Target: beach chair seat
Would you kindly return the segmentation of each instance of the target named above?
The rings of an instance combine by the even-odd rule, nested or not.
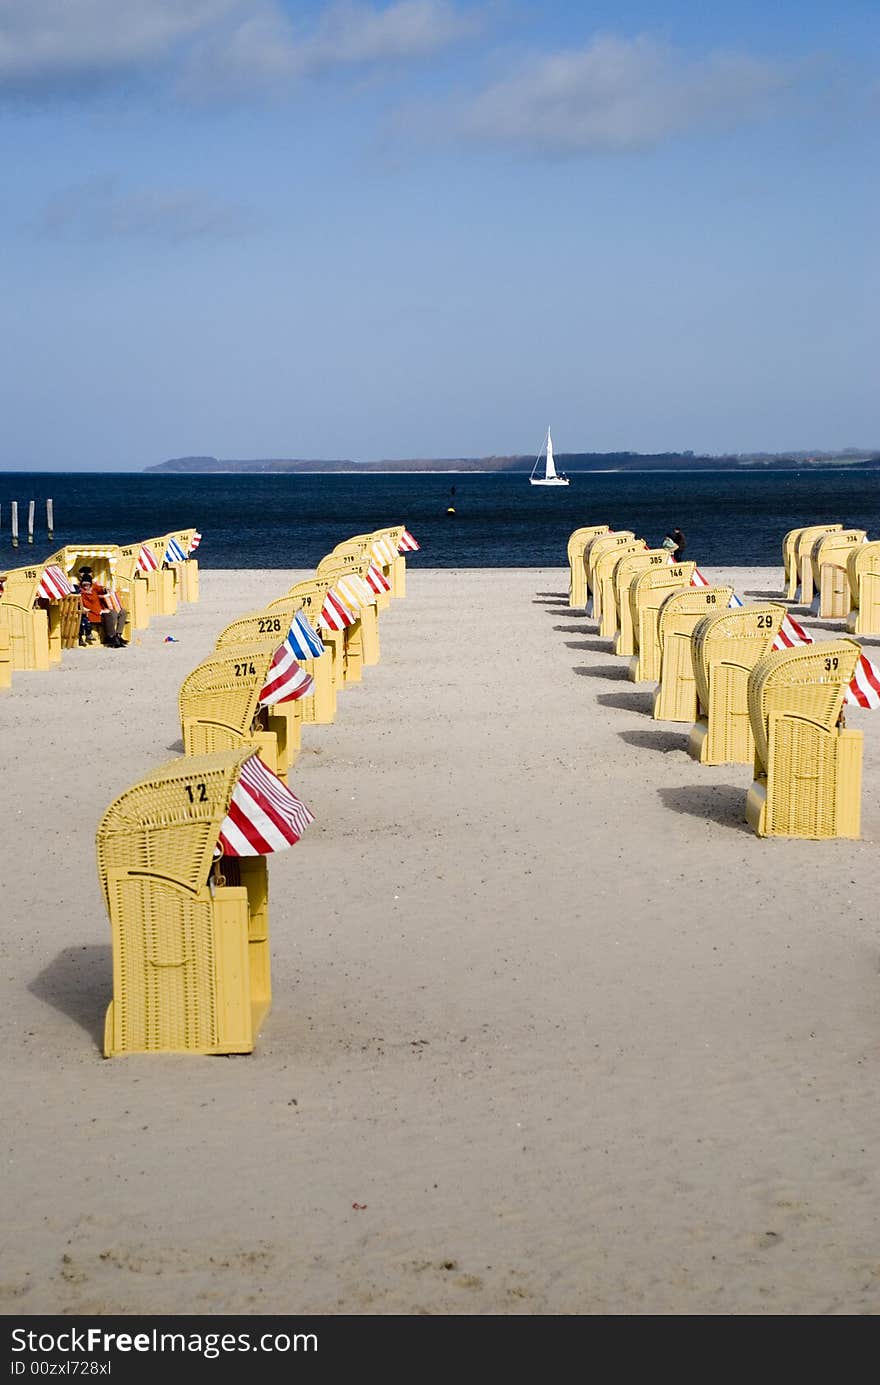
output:
[[[816,539],[810,551],[814,588],[819,594],[819,617],[825,619],[846,619],[849,611],[849,586],[846,569],[846,563],[850,552],[865,541],[867,531],[854,529],[834,531]]]
[[[841,720],[845,696],[861,655],[861,647],[853,640],[825,641],[766,654],[756,664],[749,678],[748,697],[751,727],[755,742],[755,778],[746,799],[746,820],[759,836],[777,835],[812,839],[857,838],[860,834],[862,732],[846,729]]]
[[[567,553],[570,572],[568,605],[572,609],[582,609],[586,606],[587,596],[585,554],[590,542],[595,538],[609,532],[609,525],[582,526],[571,533],[568,540]]]
[[[205,659],[185,679],[179,692],[179,709],[185,754],[199,755],[227,749],[255,748],[272,771],[284,778],[300,752],[301,702],[281,703],[263,707],[259,697],[267,682],[272,661],[279,646],[277,640],[228,644]]]
[[[809,607],[813,601],[814,588],[812,554],[815,542],[826,534],[842,530],[843,524],[831,524],[807,526],[800,530],[795,541],[795,565],[797,576],[797,588],[792,597],[802,605]]]
[[[703,617],[694,628],[692,639],[692,655],[698,704],[697,718],[690,732],[688,750],[692,757],[705,764],[752,763],[754,759],[754,740],[751,730],[748,700],[748,678],[754,666],[772,647],[786,614],[786,607],[772,602],[718,611]]]
[[[668,550],[661,549],[643,549],[624,554],[614,566],[612,580],[617,632],[614,637],[614,654],[621,656],[632,656],[635,652],[634,636],[630,598],[630,587],[637,574],[650,568],[670,565]]]
[[[172,564],[176,582],[176,595],[179,602],[186,603],[197,603],[200,595],[198,560],[193,556],[192,547],[198,531],[193,527],[173,532],[166,537],[175,539],[186,556],[185,560]]]
[[[62,591],[68,580],[55,563],[47,563],[6,570],[0,595],[0,622],[8,632],[10,659],[13,671],[47,671],[61,661]]]
[[[589,544],[585,551],[587,599],[589,613],[597,623],[601,620],[601,596],[595,581],[595,569],[604,553],[614,550],[618,550],[637,539],[633,531],[611,531],[597,536]]]
[[[105,1019],[104,1054],[108,1057],[137,1053],[233,1054],[251,1052],[271,1004],[267,865],[265,855],[215,857],[239,778],[254,751],[243,748],[176,759],[149,773],[118,797],[105,811],[97,832],[98,873],[111,928],[114,988]]]
[[[660,680],[661,650],[659,638],[659,611],[666,597],[675,591],[689,587],[696,568],[694,561],[674,564],[652,565],[636,575],[630,584],[630,603],[635,651],[628,664],[627,673],[630,680],[636,682]]]
[[[634,538],[628,542],[605,550],[596,560],[593,572],[594,589],[597,595],[596,605],[599,611],[598,624],[599,635],[607,639],[613,639],[618,629],[617,612],[613,579],[616,566],[622,557],[646,551],[646,545],[643,539]]]
[[[218,650],[229,645],[274,640],[280,645],[287,638],[295,612],[303,607],[300,598],[286,597],[273,602],[269,608],[246,614],[227,625],[217,638],[216,646]],[[333,678],[333,648],[325,646],[324,654],[316,657],[297,658],[297,662],[313,677],[315,694],[301,700],[299,718],[302,724],[331,724],[336,718],[336,693]]]
[[[871,541],[855,548],[848,554],[847,562],[850,608],[847,619],[847,630],[862,635],[880,635],[880,541]]]
[[[733,592],[731,585],[682,589],[669,594],[659,608],[658,633],[661,655],[659,682],[653,699],[653,719],[658,720],[693,723],[697,713],[697,695],[692,652],[692,635],[696,626],[707,614],[727,609]]]

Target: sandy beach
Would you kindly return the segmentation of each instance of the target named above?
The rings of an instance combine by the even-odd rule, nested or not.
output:
[[[182,752],[176,694],[185,675],[212,650],[219,629],[310,575],[296,571],[203,571],[200,603],[153,622],[127,650],[69,650],[55,672],[18,675],[0,699],[5,791],[2,908],[3,1259],[0,1310],[5,1314],[875,1314],[880,1308],[877,1069],[880,1062],[880,712],[847,712],[865,736],[861,842],[760,841],[742,821],[750,766],[701,767],[686,755],[687,728],[651,721],[651,687],[632,684],[591,621],[567,608],[567,569],[419,570],[417,556],[407,567],[407,595],[380,617],[382,661],[341,696],[335,725],[303,728],[303,751],[289,781],[317,819],[298,846],[269,860],[273,1005],[253,1055],[238,1058],[136,1057],[104,1060],[100,1046],[111,987],[110,931],[94,866],[96,824],[111,800],[151,768]],[[749,599],[782,592],[782,568],[705,570]],[[841,626],[804,618],[816,638],[833,638]],[[864,645],[880,664],[880,639]]]

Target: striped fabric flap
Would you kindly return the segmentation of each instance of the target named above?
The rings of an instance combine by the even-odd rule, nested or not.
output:
[[[813,643],[812,639],[794,618],[787,614],[784,618],[771,648],[775,651]]]
[[[384,536],[374,541],[371,547],[371,554],[375,561],[382,565],[389,565],[394,561],[396,554],[393,545],[389,539]]]
[[[314,819],[310,811],[255,754],[243,766],[218,838],[219,853],[231,856],[249,856],[266,855],[286,848],[296,843],[305,829]]]
[[[195,531],[190,542],[189,549],[189,553],[192,554],[199,546],[202,536],[200,532]]]
[[[868,709],[880,708],[880,670],[866,655],[862,654],[845,698],[845,703]]]
[[[323,643],[303,610],[298,610],[294,615],[286,643],[288,644],[295,658],[302,659],[320,657],[325,651]]]
[[[334,631],[341,631],[354,624],[358,618],[357,614],[346,604],[341,595],[336,589],[331,587],[326,594],[324,603],[319,618],[319,624],[325,628]]]
[[[398,543],[398,552],[402,553],[419,551],[420,546],[411,533],[405,529]]]
[[[379,594],[390,591],[392,585],[378,564],[374,561],[371,563],[366,576],[366,582],[374,593]]]
[[[186,561],[187,556],[177,539],[172,536],[168,541],[163,561],[170,564],[178,563]]]
[[[114,591],[108,590],[101,594],[100,599],[100,603],[103,610],[108,611],[121,612],[123,608],[122,602],[118,594]]]
[[[159,570],[159,564],[152,550],[145,545],[142,545],[139,551],[137,561],[137,567],[140,572],[146,573]]]
[[[269,706],[288,701],[297,700],[314,692],[314,681],[311,675],[298,664],[286,640],[276,652],[272,660],[266,682],[259,696],[261,706]]]
[[[74,586],[59,566],[55,564],[49,564],[41,575],[36,597],[49,600],[58,600],[75,592]]]

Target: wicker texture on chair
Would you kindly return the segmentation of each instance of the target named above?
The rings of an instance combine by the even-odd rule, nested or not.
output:
[[[617,632],[614,638],[614,654],[621,656],[630,656],[636,653],[630,601],[630,588],[637,575],[652,567],[668,566],[668,549],[642,549],[620,557],[613,570],[612,579]]]
[[[697,711],[697,695],[692,648],[692,636],[696,625],[710,613],[726,609],[734,590],[729,586],[686,588],[666,597],[659,609],[658,634],[661,651],[660,679],[653,699],[653,716],[655,720],[694,723]]]
[[[145,575],[138,570],[137,562],[140,544],[120,546],[116,569],[116,588],[124,605],[129,612],[129,625],[132,630],[143,630],[149,626],[151,613],[151,603],[149,586]]]
[[[841,640],[767,653],[755,665],[748,682],[749,713],[755,744],[755,778],[746,800],[746,819],[760,836],[779,835],[815,839],[859,836],[860,819],[862,732],[845,729],[839,724],[846,692],[862,652],[855,641]]]
[[[605,553],[621,549],[636,539],[634,531],[612,531],[592,539],[585,553],[587,600],[592,599],[592,617],[598,622],[601,618],[601,595],[595,583],[595,573],[597,564]]]
[[[800,530],[795,543],[795,559],[797,582],[800,586],[800,604],[807,606],[811,604],[814,592],[812,558],[812,552],[815,542],[825,534],[842,530],[843,524],[833,524],[808,526]]]
[[[2,611],[0,611],[0,689],[6,689],[11,686],[12,678],[12,667],[11,646],[9,629],[3,621]]]
[[[274,640],[280,645],[288,635],[295,612],[302,607],[301,599],[288,596],[277,600],[268,608],[245,615],[230,623],[218,636],[215,647],[219,650],[229,645]],[[330,724],[335,719],[336,699],[333,677],[333,650],[325,647],[325,653],[318,657],[298,659],[299,663],[314,679],[314,694],[299,701],[301,723]]]
[[[863,530],[839,530],[815,539],[811,552],[814,588],[820,595],[819,616],[824,619],[845,619],[849,610],[849,588],[846,573],[846,565],[849,554],[855,548],[863,544],[867,532]]]
[[[241,769],[253,751],[243,750],[176,759],[153,771],[117,798],[103,815],[96,839],[98,874],[111,925],[113,962],[113,996],[106,1015],[104,1056],[164,1052],[210,1054],[251,1052],[271,1001],[266,860],[263,856],[235,860],[235,884],[224,883],[219,867],[212,871],[214,851]]]
[[[11,665],[13,670],[30,671],[46,671],[61,661],[61,603],[57,601],[43,603],[36,610],[33,605],[38,599],[38,589],[47,563],[7,570],[4,577],[3,591],[0,595],[0,622],[8,629]]]
[[[593,576],[597,598],[599,635],[607,639],[613,639],[618,630],[617,611],[614,583],[614,571],[621,557],[643,552],[647,549],[643,539],[634,539],[626,543],[605,551],[596,561]]]
[[[609,525],[596,525],[594,526],[583,526],[573,531],[569,537],[567,547],[567,556],[570,570],[569,593],[569,607],[573,609],[583,609],[587,601],[587,594],[585,556],[586,550],[590,542],[597,537],[609,532]]]
[[[631,615],[634,636],[635,652],[628,665],[628,677],[635,682],[660,680],[661,650],[659,636],[659,611],[664,601],[672,592],[688,588],[696,568],[695,561],[669,565],[653,566],[636,575],[629,588]]]
[[[880,634],[880,541],[871,541],[858,547],[850,552],[847,559],[847,573],[850,592],[850,609],[847,621],[847,628],[850,632],[863,635]]]
[[[698,718],[691,730],[688,748],[693,757],[706,764],[752,763],[754,759],[754,741],[751,731],[747,692],[749,675],[756,662],[771,649],[787,611],[782,604],[767,603],[740,607],[705,616],[693,629],[692,654],[698,703]]]
[[[291,718],[280,710],[282,704],[260,710],[258,697],[266,683],[270,666],[280,643],[276,640],[227,645],[203,661],[185,679],[179,692],[179,708],[185,752],[189,756],[229,749],[256,748],[270,769],[283,777],[294,760],[298,746],[288,742]]]
[[[798,546],[802,535],[806,533],[812,536],[811,541],[821,534],[842,529],[842,523],[822,526],[801,526],[790,531],[785,536],[783,542],[783,561],[786,584],[786,599],[790,601],[794,599],[800,580],[800,556],[798,552]]]

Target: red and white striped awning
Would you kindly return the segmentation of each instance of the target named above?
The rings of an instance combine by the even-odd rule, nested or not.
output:
[[[856,705],[866,709],[875,709],[880,707],[880,670],[866,655],[862,653],[854,676],[850,684],[844,701],[850,705]]]
[[[329,588],[326,594],[324,603],[319,618],[319,626],[334,631],[341,631],[355,623],[358,619],[356,612],[350,609],[338,591],[334,588]]]
[[[363,607],[374,604],[376,599],[374,591],[370,587],[365,579],[356,573],[349,573],[336,579],[336,590],[346,605],[356,612]]]
[[[49,564],[42,573],[37,590],[37,597],[49,600],[58,600],[75,592],[74,586],[59,566],[55,564]]]
[[[232,856],[251,856],[266,855],[286,848],[296,843],[305,829],[314,819],[310,811],[264,763],[255,753],[243,766],[218,838],[218,854]]]
[[[195,531],[190,541],[188,553],[193,554],[199,546],[202,536],[199,531]]]
[[[159,563],[153,551],[146,545],[142,545],[139,551],[137,561],[137,568],[139,572],[146,573],[159,570]]]
[[[398,552],[403,553],[417,551],[420,549],[420,545],[408,530],[404,529],[403,533],[398,543]]]
[[[366,581],[368,585],[374,593],[379,594],[387,592],[391,590],[391,583],[385,575],[381,567],[374,561],[372,560],[366,576]]]
[[[259,696],[259,701],[262,706],[269,706],[288,701],[299,699],[314,692],[314,681],[311,675],[299,665],[286,641],[275,653],[265,684]]]

